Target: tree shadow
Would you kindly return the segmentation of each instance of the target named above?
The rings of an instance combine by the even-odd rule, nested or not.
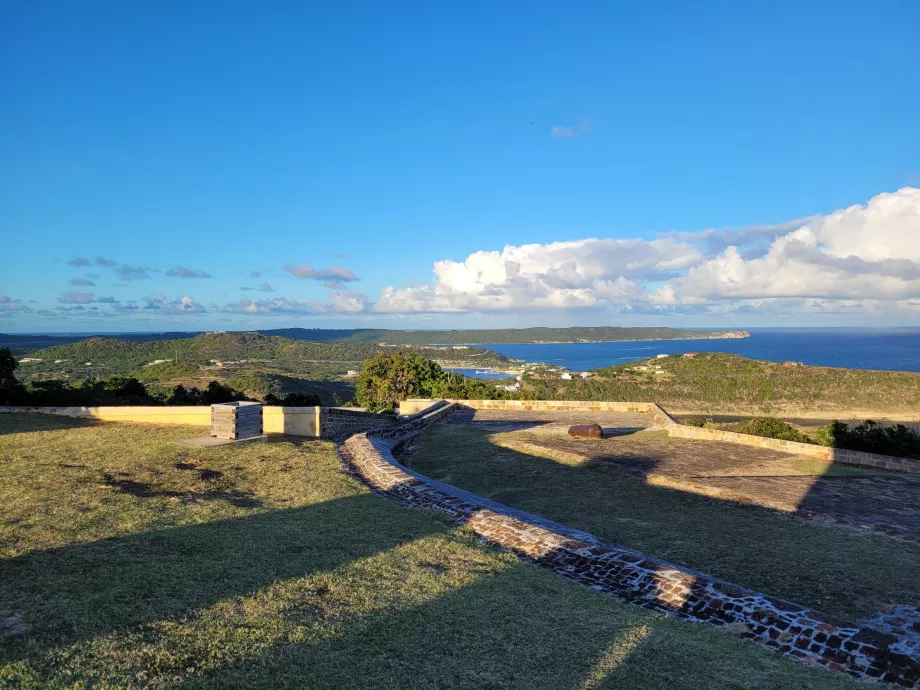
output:
[[[331,569],[448,528],[430,517],[401,510],[368,493],[296,508],[130,535],[29,553],[0,562],[0,590],[3,607],[23,616],[31,633],[2,640],[0,656],[8,661],[38,656],[85,639],[119,631],[161,619],[172,618],[234,596],[243,595],[278,581]]]
[[[0,436],[10,434],[20,434],[55,431],[95,426],[105,423],[98,420],[42,413],[10,412],[1,412],[0,417]]]

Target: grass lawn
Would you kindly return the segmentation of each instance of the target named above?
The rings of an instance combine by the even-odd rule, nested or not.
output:
[[[411,457],[411,466],[426,475],[577,528],[622,545],[770,594],[850,619],[859,619],[892,604],[920,604],[920,545],[878,534],[862,533],[840,526],[799,521],[772,509],[649,484],[606,463],[579,465],[562,456],[555,459],[514,447],[508,438],[527,438],[526,433],[498,434],[459,425],[441,424],[426,430],[419,438],[419,448]]]
[[[372,494],[341,472],[331,443],[276,443],[210,450],[176,445],[171,440],[201,433],[196,429],[145,425],[93,424],[46,416],[0,416],[0,627],[0,688],[296,688],[307,687],[506,688],[841,688],[862,686],[842,675],[803,665],[712,628],[677,621],[618,602],[492,548],[429,513],[406,509]]]

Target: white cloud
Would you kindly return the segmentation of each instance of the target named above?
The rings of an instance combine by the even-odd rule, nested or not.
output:
[[[331,295],[331,301],[325,302],[318,300],[300,301],[292,298],[280,297],[253,300],[249,298],[243,298],[237,302],[227,304],[222,311],[230,313],[247,314],[305,315],[326,314],[355,314],[367,311],[369,304],[368,299],[365,295],[355,292],[336,292]]]
[[[114,308],[120,312],[135,313],[149,313],[164,315],[184,315],[199,314],[207,312],[206,308],[191,297],[186,295],[174,300],[169,300],[159,293],[143,298],[144,305],[133,301],[128,301],[121,304],[116,304]]]
[[[465,311],[540,308],[595,307],[626,304],[644,299],[645,292],[640,281],[665,279],[701,260],[702,256],[693,245],[668,238],[650,241],[638,239],[630,240],[596,239],[505,247],[502,251],[478,251],[462,262],[447,260],[434,263],[435,283],[428,285],[386,289],[375,309],[384,312]]]
[[[578,118],[577,122],[567,125],[561,125],[553,126],[550,131],[550,137],[558,139],[567,139],[576,138],[590,131],[592,127],[592,119],[584,116]]]
[[[901,300],[920,296],[920,189],[905,188],[895,193],[877,195],[864,206],[853,206],[826,216],[812,218],[800,227],[774,238],[763,257],[744,258],[736,245],[732,245],[713,258],[689,269],[685,277],[678,278],[656,292],[654,300],[662,304],[697,303],[729,299],[752,299],[770,297]]]
[[[868,202],[826,215],[774,225],[697,233],[670,233],[655,241],[596,239],[505,247],[502,251],[477,251],[462,261],[445,260],[434,263],[434,279],[430,284],[386,288],[373,310],[380,312],[473,312],[543,310],[583,307],[640,313],[679,314],[759,313],[872,314],[916,313],[920,294],[920,189],[906,188],[894,193],[879,194]]]

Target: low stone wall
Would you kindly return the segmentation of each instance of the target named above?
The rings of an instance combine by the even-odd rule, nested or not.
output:
[[[328,407],[320,407],[318,411],[318,424],[321,438],[335,438],[384,427],[391,427],[399,423],[398,419],[393,416],[368,412],[354,408]]]
[[[0,408],[0,413],[20,413],[47,414],[104,421],[185,425],[211,427],[211,406],[114,406],[92,407],[28,407],[4,406]]]
[[[450,400],[466,407],[479,410],[523,411],[596,412],[650,412],[653,403],[635,402],[577,401],[517,400]]]
[[[426,427],[452,413],[458,405],[448,404],[399,426],[357,434],[338,445],[344,465],[376,491],[408,506],[441,512],[470,529],[485,540],[547,568],[567,578],[632,603],[690,621],[714,624],[786,655],[862,678],[871,678],[913,689],[920,681],[920,659],[900,649],[898,637],[866,629],[804,607],[698,573],[604,541],[593,536],[511,508],[416,473],[400,464],[392,454]]]
[[[769,449],[844,464],[875,469],[889,470],[910,473],[920,473],[920,461],[903,458],[848,450],[749,435],[740,433],[682,425],[675,422],[667,427],[669,435],[673,437],[724,442]]]

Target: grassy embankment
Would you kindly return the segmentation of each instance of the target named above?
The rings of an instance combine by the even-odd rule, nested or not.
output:
[[[920,373],[846,369],[766,362],[723,353],[704,353],[691,357],[672,356],[667,358],[638,361],[597,370],[597,376],[586,380],[565,381],[557,378],[534,379],[527,386],[543,399],[634,401],[657,401],[674,414],[704,415],[708,414],[767,415],[798,418],[839,419],[880,418],[913,421],[920,419]],[[617,379],[618,374],[629,374],[631,379]],[[637,366],[646,366],[649,370],[639,371]],[[660,367],[663,373],[655,374],[655,367]]]
[[[577,528],[625,546],[822,611],[857,619],[896,603],[920,604],[920,545],[879,534],[859,533],[842,526],[792,520],[781,512],[751,504],[712,498],[683,490],[652,485],[605,462],[581,465],[514,443],[515,439],[527,440],[526,432],[500,434],[456,425],[438,425],[420,435],[420,448],[411,456],[411,466],[426,475]],[[642,443],[659,444],[660,431],[624,437],[638,460],[655,454],[642,452]],[[770,473],[812,474],[829,470],[792,458],[788,466]],[[698,449],[703,442],[664,439],[671,442]]]
[[[862,688],[845,676],[802,665],[712,628],[676,621],[618,602],[485,545],[430,513],[405,509],[370,493],[341,472],[331,443],[285,443],[207,450],[170,443],[199,430],[138,425],[91,424],[65,418],[1,415],[0,420],[0,584],[3,634],[0,638],[0,686],[27,688],[381,687],[662,688]]]

